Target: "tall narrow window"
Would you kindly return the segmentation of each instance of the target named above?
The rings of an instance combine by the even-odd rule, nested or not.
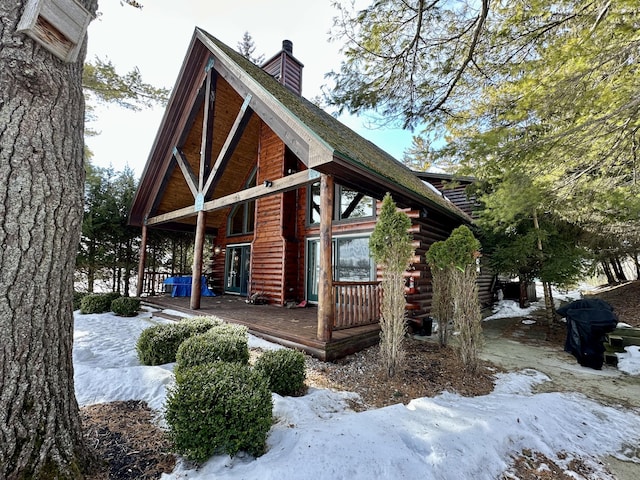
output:
[[[241,204],[235,205],[232,209],[228,219],[227,235],[239,235],[251,233],[254,231],[255,218],[255,199]],[[257,171],[255,168],[245,184],[245,188],[248,188],[256,186],[256,175]]]

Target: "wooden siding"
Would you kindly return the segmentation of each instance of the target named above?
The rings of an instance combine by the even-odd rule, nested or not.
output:
[[[301,95],[302,89],[302,64],[291,55],[284,50],[266,62],[262,67],[265,72],[272,76],[280,83],[285,86],[298,95]]]
[[[459,181],[459,182],[433,178],[428,180],[428,182],[441,192],[456,206],[469,215],[473,217],[475,212],[478,208],[478,204],[475,197],[470,197],[467,192],[467,188],[471,182],[463,181]]]
[[[270,302],[282,305],[285,301],[283,289],[285,274],[285,241],[283,234],[282,214],[284,193],[279,193],[258,200],[256,209],[255,237],[252,245],[251,262],[251,293],[259,292],[267,296]],[[262,124],[260,135],[260,152],[258,162],[257,184],[282,177],[285,149],[283,143],[266,124]]]

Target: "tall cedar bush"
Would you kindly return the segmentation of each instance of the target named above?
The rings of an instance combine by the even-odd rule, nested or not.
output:
[[[405,315],[406,301],[404,295],[404,274],[414,253],[409,232],[411,221],[405,213],[398,210],[391,196],[388,192],[383,199],[380,215],[375,228],[371,235],[369,244],[371,253],[374,259],[383,269],[382,287],[383,291],[381,327],[381,340],[380,345],[382,360],[389,377],[393,377],[404,356],[404,352],[402,343],[406,332]]]
[[[461,226],[453,230],[448,240],[433,243],[427,253],[426,258],[432,271],[434,295],[434,315],[438,319],[441,343],[446,344],[448,322],[453,319],[454,327],[459,333],[458,338],[458,351],[466,370],[473,373],[476,369],[478,364],[478,353],[482,342],[480,322],[481,316],[476,279],[476,260],[480,250],[480,243],[467,226]]]

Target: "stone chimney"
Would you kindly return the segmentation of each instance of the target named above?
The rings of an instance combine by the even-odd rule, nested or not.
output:
[[[302,87],[302,74],[303,64],[292,55],[293,45],[290,40],[283,40],[282,45],[282,50],[277,54],[262,65],[262,69],[272,76],[282,84],[298,95],[301,95]]]

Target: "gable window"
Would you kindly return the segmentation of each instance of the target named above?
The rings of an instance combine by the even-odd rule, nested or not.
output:
[[[372,197],[363,194],[354,190],[349,189],[338,185],[337,191],[339,200],[338,204],[339,208],[338,220],[344,220],[356,218],[366,218],[374,216],[373,205],[373,201]]]
[[[369,218],[374,216],[374,202],[373,198],[355,190],[350,189],[337,184],[335,194],[335,208],[332,217],[334,221],[342,221],[363,218]],[[308,216],[310,224],[318,224],[320,221],[320,183],[315,183],[310,186]]]
[[[247,234],[254,232],[255,216],[255,200],[251,200],[234,206],[228,218],[227,232],[227,236]],[[248,188],[256,186],[256,169],[254,169],[248,180],[245,184],[245,188]]]

